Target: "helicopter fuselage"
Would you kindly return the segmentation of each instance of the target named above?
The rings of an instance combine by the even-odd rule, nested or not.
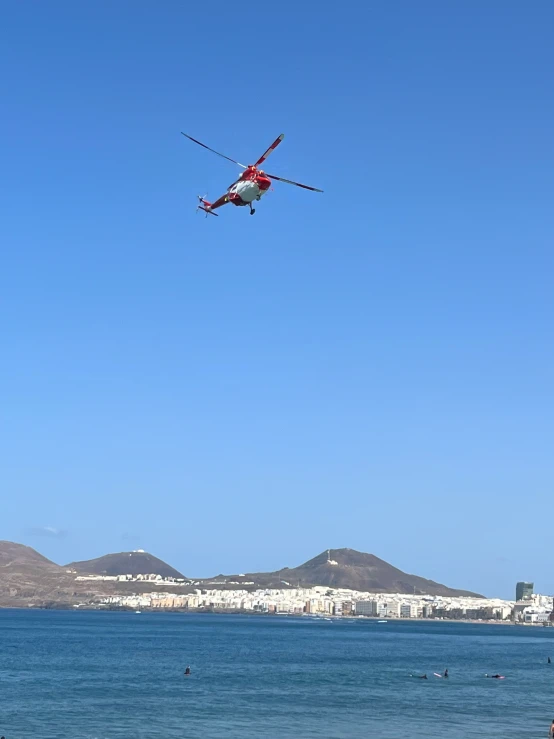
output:
[[[248,167],[241,175],[238,181],[232,185],[228,190],[228,197],[229,201],[238,206],[247,205],[255,201],[259,201],[270,187],[271,183],[270,179],[262,172],[252,167]]]

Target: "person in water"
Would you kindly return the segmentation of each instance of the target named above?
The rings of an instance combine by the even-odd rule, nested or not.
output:
[[[190,666],[187,666],[184,673],[186,676],[191,675],[191,670]]]
[[[449,677],[448,670],[449,669],[445,669],[443,676],[444,678],[448,678]]]
[[[547,662],[549,664],[551,664],[551,659],[552,658],[548,657]]]
[[[490,675],[487,674],[486,677],[495,679],[499,679],[503,677],[502,676],[498,674]]]
[[[549,733],[549,737],[554,737],[554,720],[553,718],[550,728]]]

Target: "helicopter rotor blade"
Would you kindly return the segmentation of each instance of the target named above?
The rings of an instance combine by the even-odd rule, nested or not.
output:
[[[181,131],[182,135],[206,149],[231,162],[238,165],[244,169],[246,169],[246,166],[227,156],[211,148],[187,134],[182,132]]]
[[[268,173],[264,173],[270,178],[279,181],[297,186],[305,189],[317,192],[323,192],[323,190],[293,181],[280,177]]]
[[[257,167],[265,161],[272,152],[281,142],[284,138],[284,134],[280,134],[279,136],[271,145],[255,164],[254,166]]]

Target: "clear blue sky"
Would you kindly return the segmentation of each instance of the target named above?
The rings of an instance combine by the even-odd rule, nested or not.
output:
[[[153,3],[124,1],[7,3],[0,26],[2,186],[0,295],[1,305],[0,537],[27,543],[60,563],[121,550],[144,547],[192,576],[293,566],[329,547],[346,546],[375,553],[403,569],[459,587],[510,597],[515,579],[533,579],[542,592],[554,591],[550,551],[554,506],[554,175],[553,136],[554,4],[549,0],[392,3]],[[217,219],[195,214],[196,194],[221,195],[238,169],[181,137],[181,129],[246,164],[255,160],[281,131],[287,136],[266,167],[268,171],[322,188],[323,196],[277,183],[250,218],[246,209],[224,208]]]

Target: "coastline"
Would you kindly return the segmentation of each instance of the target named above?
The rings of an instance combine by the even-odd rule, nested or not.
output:
[[[121,606],[98,604],[77,605],[65,602],[58,603],[17,605],[0,605],[0,611],[10,610],[29,611],[45,610],[56,611],[89,612],[96,611],[110,613],[161,614],[176,613],[190,615],[218,615],[251,616],[303,619],[317,621],[337,622],[344,621],[365,622],[386,624],[397,623],[429,623],[514,626],[552,628],[554,624],[515,622],[511,620],[499,620],[491,619],[483,620],[432,618],[415,617],[411,618],[401,617],[390,617],[384,618],[360,616],[338,616],[334,615],[298,614],[283,612],[252,611],[247,609],[187,608],[161,608],[143,607],[139,609],[129,606]]]

